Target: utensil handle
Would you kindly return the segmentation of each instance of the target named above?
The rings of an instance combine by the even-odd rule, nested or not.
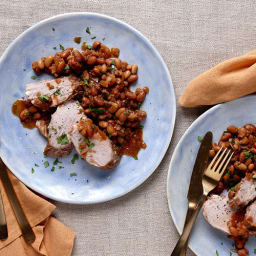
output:
[[[184,226],[183,231],[180,238],[177,243],[171,255],[172,256],[185,256],[186,254],[188,244],[188,240],[192,229],[199,212],[202,206],[204,201],[205,201],[206,197],[203,195],[199,202],[198,202],[197,206],[189,205],[188,209]]]
[[[6,221],[6,217],[5,215],[3,202],[2,197],[1,190],[0,192],[0,240],[3,240],[7,239],[8,235],[7,225]]]
[[[0,177],[1,179],[7,195],[13,210],[22,232],[24,238],[27,243],[33,243],[35,239],[35,235],[26,217],[18,199],[14,190],[13,187],[6,170],[6,167],[1,158],[0,159]]]

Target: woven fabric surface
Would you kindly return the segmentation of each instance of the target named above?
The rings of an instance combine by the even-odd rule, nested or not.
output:
[[[172,76],[176,97],[180,96],[186,85],[191,79],[219,62],[232,57],[241,55],[255,48],[256,29],[255,22],[256,18],[255,14],[256,6],[254,1],[208,0],[191,1],[185,0],[151,0],[129,1],[117,0],[113,1],[107,0],[67,0],[57,1],[46,0],[42,1],[0,0],[0,54],[2,54],[8,45],[21,33],[32,25],[43,19],[59,14],[69,12],[85,11],[103,13],[122,20],[135,27],[151,40],[165,60]],[[172,221],[168,208],[166,190],[166,183],[168,167],[173,151],[179,140],[189,126],[203,111],[202,109],[188,110],[183,109],[178,106],[175,130],[171,144],[162,162],[154,174],[142,185],[138,189],[119,199],[104,204],[85,206],[79,206],[57,203],[56,217],[76,233],[76,241],[72,256],[165,256],[170,254],[178,238],[178,234]],[[190,250],[188,256],[194,255]]]

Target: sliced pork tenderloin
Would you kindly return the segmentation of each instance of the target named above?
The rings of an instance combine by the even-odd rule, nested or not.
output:
[[[47,145],[44,151],[45,154],[50,156],[57,157],[61,157],[67,155],[71,152],[73,147],[71,142],[70,133],[74,124],[78,123],[83,116],[82,109],[78,102],[73,100],[69,100],[71,101],[66,102],[62,105],[58,106],[57,110],[52,114],[51,120],[48,126],[48,140]]]
[[[229,203],[230,207],[234,209],[238,209],[246,206],[252,201],[256,198],[256,188],[255,190],[256,185],[255,181],[252,179],[249,180],[247,177],[244,177],[236,186],[236,190],[232,197],[232,198],[229,199]]]
[[[77,123],[73,127],[71,134],[70,132],[72,142],[77,151],[81,156],[85,160],[90,164],[97,167],[104,169],[110,169],[114,168],[118,164],[120,160],[120,156],[110,140],[102,131],[98,131],[94,133],[92,137],[89,139],[80,134]]]
[[[47,138],[48,136],[48,132],[47,125],[45,120],[37,120],[36,122],[36,126],[39,131],[41,134],[43,136]]]
[[[75,94],[76,90],[80,87],[80,79],[76,77],[71,75],[71,76],[64,77],[56,79],[50,80],[45,80],[36,82],[28,83],[26,86],[26,94],[28,99],[34,105],[42,110],[46,110],[50,107],[54,107],[59,105],[67,101],[72,98]]]
[[[232,215],[236,212],[230,206],[228,202],[228,196],[211,195],[206,201],[203,206],[203,215],[207,222],[213,227],[227,234],[230,234],[229,228],[228,224],[231,219]]]

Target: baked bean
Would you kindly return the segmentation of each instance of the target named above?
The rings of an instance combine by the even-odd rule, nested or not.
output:
[[[53,56],[48,56],[47,58],[46,56],[44,63],[46,68],[50,67],[53,62]]]
[[[131,70],[132,75],[133,74],[137,74],[138,66],[139,65],[136,64],[132,65]]]
[[[125,61],[121,61],[121,69],[123,72],[126,71],[128,63]]]
[[[107,65],[105,64],[104,63],[101,67],[101,72],[103,73],[107,72]]]
[[[137,101],[139,102],[143,102],[145,98],[146,95],[144,91],[141,91],[137,96]]]
[[[254,169],[254,164],[252,163],[248,165],[248,170],[251,171]]]
[[[103,128],[107,128],[108,124],[106,121],[100,121],[99,124],[99,126]]]
[[[116,103],[112,103],[109,109],[107,110],[111,113],[115,113],[116,112],[118,108],[118,104]]]
[[[42,71],[44,68],[45,67],[43,58],[41,58],[38,62],[38,66]]]
[[[59,74],[63,72],[63,71],[66,66],[66,64],[64,60],[63,60],[59,62],[57,66],[56,72]]]
[[[129,84],[133,83],[137,81],[138,77],[137,75],[130,75],[128,79],[127,80]]]
[[[209,151],[209,155],[212,159],[215,155],[215,151],[213,149]]]
[[[246,171],[247,170],[247,166],[245,164],[241,163],[238,165],[238,169],[242,171]]]
[[[97,58],[94,56],[89,56],[88,61],[87,59],[87,64],[90,65],[95,65],[97,61]]]
[[[243,137],[243,138],[244,139],[240,140],[240,144],[245,145],[249,143],[249,141],[247,137]]]
[[[120,108],[115,114],[115,115],[118,119],[119,117],[122,113],[126,111],[125,108]]]
[[[41,115],[38,111],[37,113],[34,113],[33,118],[33,119],[37,120],[41,118]]]
[[[21,121],[25,121],[25,120],[30,118],[30,111],[29,113],[28,109],[24,109],[20,114],[20,117]]]
[[[119,57],[119,54],[120,52],[118,48],[111,48],[111,53],[113,57]]]
[[[71,49],[68,49],[64,50],[61,54],[61,58],[66,59],[70,56],[71,52]]]
[[[132,73],[128,70],[124,72],[124,79],[126,80],[131,74]]]
[[[93,98],[95,104],[99,106],[104,106],[105,104],[104,99],[103,101],[100,97],[96,96]]]
[[[228,126],[227,129],[227,131],[233,134],[236,134],[238,132],[238,128],[234,126],[230,125],[232,126]]]
[[[117,58],[115,60],[115,67],[118,69],[122,68],[121,67],[121,60]]]
[[[39,110],[34,106],[30,106],[28,109],[29,112],[31,113],[35,113]]]
[[[93,49],[96,50],[100,48],[101,44],[101,42],[97,41],[95,41],[92,46]]]
[[[245,128],[243,127],[241,128],[239,128],[238,131],[238,138],[242,138],[246,136],[246,132],[247,133]]]
[[[91,89],[91,95],[94,96],[98,95],[98,90],[96,86],[92,86]]]
[[[149,88],[148,87],[144,87],[143,89],[146,94],[149,93]]]
[[[231,136],[231,133],[224,133],[221,138],[222,141],[227,141],[230,137],[231,139],[232,134]]]
[[[90,101],[87,97],[83,97],[82,100],[82,105],[85,109],[86,108],[90,105]]]

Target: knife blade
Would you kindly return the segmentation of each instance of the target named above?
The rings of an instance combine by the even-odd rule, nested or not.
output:
[[[207,166],[209,157],[209,151],[211,147],[212,143],[212,139],[213,137],[212,132],[208,131],[205,135],[202,141],[197,155],[196,158],[192,173],[188,192],[187,197],[188,201],[197,203],[200,199],[203,193],[203,188],[202,181],[203,173]]]
[[[15,192],[12,184],[7,173],[6,167],[1,158],[0,156],[0,177],[2,181],[5,190],[13,210],[18,223],[21,229],[24,240],[28,243],[33,243],[35,239],[35,235],[30,225],[22,208]]]

